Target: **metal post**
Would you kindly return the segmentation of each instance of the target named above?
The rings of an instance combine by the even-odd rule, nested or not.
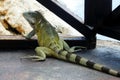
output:
[[[104,18],[109,14],[110,14],[110,13],[112,10],[112,0],[85,0],[85,23],[91,26],[95,27],[100,24],[101,24]]]
[[[96,45],[96,35],[98,27],[102,24],[103,19],[112,11],[112,0],[85,0],[85,24],[86,24],[90,26],[92,27],[90,28],[94,28],[93,29],[92,33],[89,39],[88,40],[88,41],[90,48],[94,48]]]

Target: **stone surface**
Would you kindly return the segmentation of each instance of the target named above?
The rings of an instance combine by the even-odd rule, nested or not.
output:
[[[40,62],[33,62],[30,60],[20,60],[20,56],[21,57],[28,55],[32,55],[35,53],[34,50],[10,50],[2,51],[1,49],[0,54],[0,80],[120,80],[119,78],[113,76],[100,72],[90,69],[80,65],[74,64],[67,62],[66,62],[52,58],[47,58],[46,61]],[[82,52],[79,52],[78,55],[83,56],[89,59],[94,61],[105,65],[110,67],[111,68],[115,69],[120,71],[120,45],[119,47],[120,43],[118,42],[104,41],[100,41],[99,39],[96,49]]]

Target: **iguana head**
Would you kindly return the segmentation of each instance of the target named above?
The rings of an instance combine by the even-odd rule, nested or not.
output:
[[[40,21],[42,17],[43,19],[43,16],[39,13],[41,12],[35,11],[29,11],[31,12],[27,12],[23,13],[24,18],[32,25],[34,25]]]

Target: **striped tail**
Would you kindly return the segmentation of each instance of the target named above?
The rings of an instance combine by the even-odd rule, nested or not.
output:
[[[103,65],[95,63],[91,61],[89,61],[89,60],[82,57],[78,56],[75,54],[69,53],[66,51],[60,51],[59,56],[58,58],[64,60],[68,61],[82,65],[96,70],[109,74],[113,75],[114,76],[120,77],[120,72],[119,72],[115,70],[111,69],[108,68],[103,66]]]

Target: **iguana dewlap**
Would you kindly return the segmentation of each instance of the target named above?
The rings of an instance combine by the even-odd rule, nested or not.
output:
[[[37,11],[33,12],[27,12],[23,14],[23,15],[34,28],[33,31],[32,31],[25,37],[29,39],[36,34],[38,38],[38,42],[39,46],[38,48],[37,46],[35,50],[37,54],[35,56],[31,56],[23,57],[24,58],[29,58],[35,61],[45,60],[47,56],[49,56],[64,60],[75,63],[86,66],[87,67],[100,71],[116,76],[120,77],[120,72],[116,71],[117,70],[110,69],[106,67],[105,67],[102,65],[92,62],[89,60],[72,53],[72,52],[77,51],[80,49],[76,50],[74,49],[77,47],[74,47],[70,48],[65,41],[60,39],[57,33],[53,27],[44,17],[40,12]],[[79,46],[78,48],[80,48]]]

